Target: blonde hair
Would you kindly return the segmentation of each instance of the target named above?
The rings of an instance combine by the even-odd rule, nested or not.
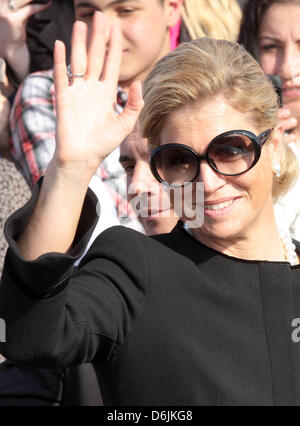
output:
[[[231,41],[236,41],[238,36],[242,17],[242,11],[236,0],[184,0],[182,12],[182,16],[184,24],[192,39],[196,39],[202,37],[209,37],[219,39],[223,39]]]
[[[252,56],[240,45],[223,40],[203,38],[190,42],[181,44],[178,48],[159,61],[146,79],[144,96],[145,106],[141,116],[143,136],[148,139],[150,148],[158,146],[161,131],[168,116],[186,104],[200,104],[222,95],[232,107],[242,112],[251,112],[259,132],[274,128],[278,121],[278,99],[272,85]],[[297,177],[297,161],[290,149],[282,144],[281,166],[282,170],[281,178],[275,178],[273,188],[273,197],[275,201],[282,194],[287,192]]]

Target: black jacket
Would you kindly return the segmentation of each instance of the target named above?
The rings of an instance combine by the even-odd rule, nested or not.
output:
[[[53,67],[53,54],[54,44],[56,40],[60,40],[65,43],[67,50],[67,60],[69,64],[70,52],[70,43],[73,23],[75,18],[73,0],[52,0],[51,6],[43,11],[32,16],[29,20],[27,26],[27,40],[31,59],[30,72],[52,69]]]
[[[63,370],[31,369],[17,365],[9,361],[6,361],[0,365],[0,406],[103,406],[102,398],[96,371],[93,365],[90,363],[72,367]]]
[[[74,244],[69,255],[49,253],[32,262],[24,261],[17,250],[16,240],[23,229],[33,209],[37,195],[38,187],[28,205],[13,215],[7,222],[5,231],[10,245],[0,286],[0,315],[7,323],[7,342],[0,345],[0,350],[8,359],[30,366],[58,369],[90,362],[94,365],[106,405],[300,405],[300,346],[292,340],[292,321],[300,316],[300,266],[292,267],[286,262],[248,261],[226,256],[207,247],[192,238],[179,224],[171,234],[150,238],[129,229],[118,227],[111,228],[98,237],[81,263],[77,272],[73,270],[73,262],[80,256],[92,230],[90,224],[96,222],[96,199],[89,190]]]

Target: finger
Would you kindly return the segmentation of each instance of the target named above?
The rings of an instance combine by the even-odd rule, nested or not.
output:
[[[68,86],[67,68],[66,63],[66,49],[64,43],[61,41],[56,41],[54,49],[54,79],[56,98],[59,98],[64,91]]]
[[[27,20],[31,16],[48,8],[51,4],[51,2],[49,2],[49,3],[41,5],[42,4],[31,4],[18,9],[14,12],[15,14],[15,16],[17,16],[23,21]]]
[[[15,5],[17,9],[19,9],[29,4],[33,3],[33,0],[14,0]]]
[[[297,142],[296,141],[296,139],[297,139],[295,134],[293,133],[287,134],[289,133],[285,133],[284,136],[284,141],[288,144]]]
[[[122,58],[122,49],[123,43],[121,29],[117,26],[112,26],[111,30],[109,43],[107,56],[106,60],[102,80],[110,80],[113,85],[117,86],[119,80],[120,70]]]
[[[87,53],[86,49],[87,33],[87,25],[83,22],[77,20],[73,26],[72,36],[71,53],[71,72],[74,74],[85,74],[87,67]],[[74,83],[75,81],[78,79],[74,79]]]
[[[292,117],[291,118],[284,120],[281,121],[282,126],[283,126],[286,131],[288,130],[292,130],[293,129],[297,126],[298,122],[296,118]]]
[[[88,63],[87,67],[86,78],[93,78],[99,80],[101,75],[106,52],[105,29],[105,24],[104,15],[96,10],[93,17],[93,24],[91,37],[90,44],[88,51]]]
[[[128,101],[124,110],[118,117],[120,123],[124,131],[124,139],[131,133],[135,125],[141,111],[142,111],[144,104],[142,93],[142,86],[141,82],[137,81],[132,83],[130,87],[128,97]]]
[[[289,118],[291,115],[291,111],[288,109],[284,108],[280,108],[278,112],[278,117],[281,121],[282,120]]]

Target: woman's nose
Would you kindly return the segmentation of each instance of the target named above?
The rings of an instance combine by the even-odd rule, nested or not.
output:
[[[290,80],[297,76],[300,72],[300,55],[298,50],[297,48],[296,50],[294,46],[289,46],[284,50],[283,57],[280,59],[278,64],[279,70],[278,74],[285,80]]]
[[[207,193],[213,193],[217,190],[219,189],[226,184],[226,180],[225,176],[220,174],[214,170],[212,168],[208,163],[207,161],[203,160],[202,160],[200,164],[200,169],[198,179],[198,181],[203,183],[204,185],[204,192]]]
[[[150,193],[151,192],[151,188],[156,182],[153,177],[149,166],[146,162],[142,161],[143,162],[137,162],[134,169],[133,175],[131,180],[131,184],[135,187],[136,194],[146,193]]]

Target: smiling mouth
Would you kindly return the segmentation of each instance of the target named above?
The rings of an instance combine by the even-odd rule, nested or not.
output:
[[[204,204],[205,211],[206,210],[213,210],[211,211],[221,210],[226,208],[232,205],[235,200],[236,199],[232,199],[232,200],[226,202],[210,205],[208,205]]]
[[[243,197],[235,197],[235,198],[219,200],[215,202],[204,202],[204,215],[213,218],[221,217],[230,213],[238,204],[242,198]]]

